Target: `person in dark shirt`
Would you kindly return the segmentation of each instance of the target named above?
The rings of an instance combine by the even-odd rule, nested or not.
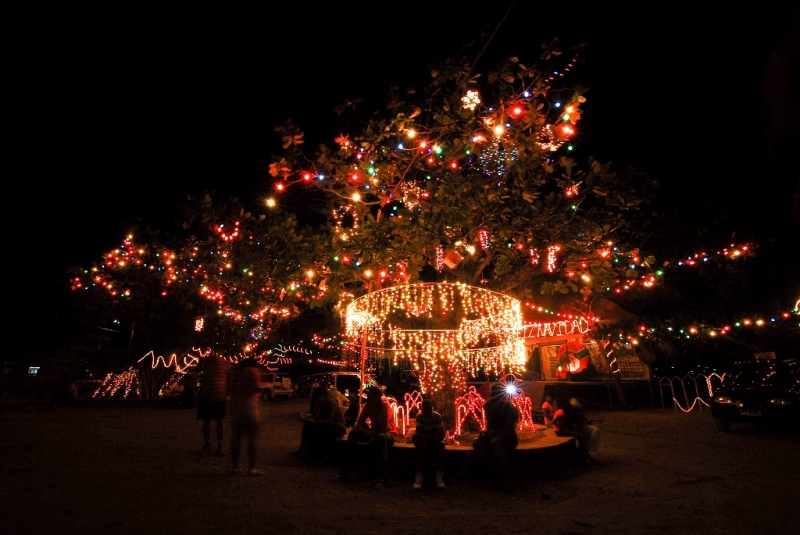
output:
[[[216,456],[225,456],[223,448],[224,428],[224,420],[226,415],[231,385],[231,372],[232,366],[231,362],[219,355],[210,355],[203,358],[200,363],[201,377],[197,410],[197,419],[202,421],[202,433],[204,442],[201,452],[212,452],[211,437],[211,420],[216,420],[216,435],[217,441]]]

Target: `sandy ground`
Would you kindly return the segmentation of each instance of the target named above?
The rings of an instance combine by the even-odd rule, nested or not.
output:
[[[686,413],[657,409],[589,413],[603,431],[597,465],[587,467],[529,466],[518,490],[508,493],[486,485],[464,484],[413,492],[411,476],[396,472],[388,489],[376,492],[369,477],[345,483],[333,480],[336,466],[306,467],[287,454],[297,447],[300,428],[298,413],[307,408],[308,399],[264,404],[259,466],[267,473],[264,477],[229,476],[230,459],[197,453],[202,443],[199,423],[191,409],[145,406],[139,404],[61,407],[41,404],[0,408],[0,533],[158,534],[251,533],[309,534],[524,533],[579,534],[615,533],[800,534],[800,434],[736,424],[730,434],[717,433],[708,410]]]

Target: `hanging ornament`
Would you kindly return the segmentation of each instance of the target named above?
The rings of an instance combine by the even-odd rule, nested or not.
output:
[[[440,272],[443,270],[444,264],[444,249],[442,245],[438,245],[436,248],[435,269]]]
[[[551,273],[556,271],[557,258],[557,254],[561,249],[561,245],[553,245],[547,248],[547,271]]]
[[[573,183],[564,188],[564,193],[565,197],[570,198],[574,197],[578,195],[579,191],[580,182],[576,183]]]
[[[538,248],[531,248],[529,251],[530,257],[530,261],[531,265],[535,266],[539,264],[540,255],[539,254]]]
[[[505,175],[508,163],[516,161],[518,157],[518,152],[516,147],[509,149],[504,146],[503,139],[496,137],[491,142],[491,144],[482,151],[479,156],[479,161],[481,168],[486,176],[492,177]]]
[[[357,210],[355,205],[351,204],[348,204],[334,209],[333,212],[333,218],[336,224],[335,231],[338,237],[343,241],[347,241],[350,237],[353,231],[359,227],[359,219]]]
[[[483,251],[487,251],[490,245],[490,235],[488,231],[483,229],[478,231],[480,246]]]
[[[548,151],[557,151],[564,143],[566,141],[558,138],[552,124],[546,124],[537,134],[537,139],[536,144],[540,149]]]
[[[446,266],[451,269],[455,268],[459,265],[463,258],[459,253],[454,250],[450,251],[444,256],[443,261]]]
[[[267,332],[262,325],[258,325],[251,330],[251,337],[256,340],[261,340],[267,336]]]
[[[419,206],[420,206],[420,199],[427,199],[429,195],[425,189],[412,182],[402,182],[398,188],[403,203],[408,210],[413,210]]]
[[[335,142],[340,145],[341,149],[351,149],[353,148],[353,144],[349,139],[347,136],[340,136],[336,138],[335,137]]]

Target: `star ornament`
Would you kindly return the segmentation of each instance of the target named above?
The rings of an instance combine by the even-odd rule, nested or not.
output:
[[[461,99],[463,103],[463,108],[472,111],[474,111],[477,105],[481,103],[480,95],[478,91],[474,90],[468,90],[466,94]]]

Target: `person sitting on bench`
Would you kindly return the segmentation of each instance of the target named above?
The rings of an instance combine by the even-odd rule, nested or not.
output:
[[[556,399],[555,411],[553,419],[553,428],[556,436],[571,436],[576,438],[578,459],[581,464],[594,464],[595,460],[588,452],[596,450],[599,439],[599,430],[586,417],[580,404],[577,399],[572,398],[568,401],[561,399]]]
[[[459,481],[471,476],[476,461],[481,461],[490,474],[502,477],[504,490],[509,491],[515,489],[514,472],[510,463],[510,456],[519,443],[516,431],[520,416],[518,409],[511,403],[510,396],[514,394],[507,393],[503,385],[499,383],[493,385],[491,389],[491,397],[484,405],[486,421],[486,428],[473,443],[473,449],[467,453],[460,471],[453,479]]]
[[[367,443],[371,452],[378,462],[378,470],[380,479],[376,485],[376,489],[384,489],[388,483],[388,448],[394,444],[397,432],[391,407],[379,387],[373,386],[366,390],[367,394],[367,400],[361,411],[354,427],[349,433],[344,468],[337,478],[341,480],[348,480],[355,467],[359,443]]]
[[[433,464],[436,471],[436,480],[437,488],[445,488],[443,477],[445,454],[445,447],[444,442],[445,434],[442,416],[433,410],[433,402],[429,397],[422,400],[422,407],[416,418],[415,432],[412,439],[417,455],[415,481],[413,487],[414,491],[422,489],[424,480],[423,471],[428,463],[429,458],[433,457]]]
[[[336,440],[346,433],[345,421],[343,413],[333,393],[324,385],[317,385],[311,393],[313,412],[300,414],[303,424],[300,448],[292,454],[311,464],[320,464],[330,457]]]

